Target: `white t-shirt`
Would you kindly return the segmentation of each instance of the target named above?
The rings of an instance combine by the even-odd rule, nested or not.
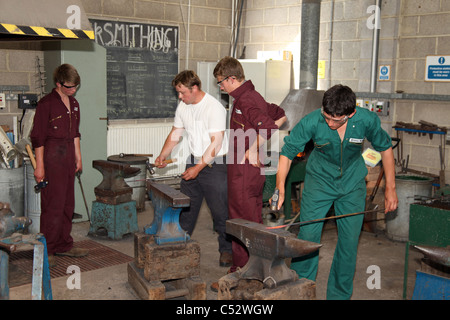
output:
[[[220,102],[209,94],[205,92],[205,95],[199,103],[188,105],[181,101],[176,109],[174,121],[174,127],[179,128],[184,128],[187,134],[190,152],[196,157],[201,157],[211,143],[211,139],[209,133],[224,131],[224,136],[221,148],[216,156],[221,156],[226,154],[228,150],[228,138],[226,132],[226,110]]]

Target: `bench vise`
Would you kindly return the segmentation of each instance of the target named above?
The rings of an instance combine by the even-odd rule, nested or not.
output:
[[[167,185],[147,181],[147,188],[148,194],[154,208],[154,218],[152,223],[144,228],[145,234],[154,235],[155,242],[159,245],[163,244],[181,242],[187,242],[190,238],[186,231],[182,229],[179,223],[179,219],[182,208],[189,207],[190,205],[190,198],[179,191]]]
[[[10,203],[0,203],[0,238],[7,237],[11,235],[16,232],[22,231],[28,227],[33,222],[27,217],[16,217],[14,213],[10,209]]]

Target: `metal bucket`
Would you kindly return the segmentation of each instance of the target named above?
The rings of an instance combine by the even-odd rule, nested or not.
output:
[[[409,237],[409,220],[410,204],[418,201],[414,199],[421,196],[427,198],[431,197],[433,179],[428,177],[409,175],[396,175],[396,189],[399,202],[397,210],[386,215],[386,233],[387,237],[393,240],[406,242]]]
[[[30,161],[25,161],[24,165],[25,183],[25,215],[32,220],[32,224],[28,227],[28,231],[33,234],[36,234],[40,232],[41,201],[40,193],[35,193],[34,186],[36,185],[36,181],[34,177],[34,170]]]
[[[23,168],[14,168],[12,169],[0,169],[0,202],[5,202],[10,204],[11,211],[15,214],[16,217],[24,216],[24,175]]]
[[[108,161],[111,161],[125,163],[133,167],[140,168],[141,171],[135,176],[123,180],[132,188],[133,188],[132,199],[136,201],[136,210],[139,212],[145,210],[146,183],[146,162],[148,159],[147,157],[137,156],[127,156],[121,157],[118,155],[108,156]]]

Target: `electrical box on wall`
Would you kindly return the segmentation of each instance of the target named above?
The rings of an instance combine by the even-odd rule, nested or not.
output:
[[[18,108],[21,109],[32,109],[36,108],[37,104],[37,94],[19,94],[18,97]]]
[[[4,93],[0,93],[0,109],[4,109],[6,105],[5,93],[4,95]]]
[[[358,99],[357,98],[356,105],[358,106],[369,110],[377,113],[378,115],[383,116],[388,116],[389,114],[389,101],[379,100]]]
[[[375,110],[373,110],[379,114],[379,115],[384,116],[388,116],[389,114],[389,101],[377,101],[376,103]]]

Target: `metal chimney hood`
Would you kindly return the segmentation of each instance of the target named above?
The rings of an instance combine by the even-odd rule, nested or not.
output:
[[[299,89],[291,91],[279,106],[284,109],[286,114],[287,120],[280,130],[285,130],[289,131],[307,114],[316,109],[321,107],[324,91],[317,91],[317,84],[318,58],[320,21],[320,0],[302,0],[301,34],[300,67],[300,76]]]

